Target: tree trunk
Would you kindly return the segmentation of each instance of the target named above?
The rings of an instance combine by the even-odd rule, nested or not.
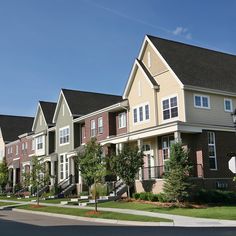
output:
[[[94,182],[94,186],[95,198],[95,212],[97,212],[97,195],[96,186],[96,182]]]
[[[37,183],[37,206],[39,206],[39,185]]]

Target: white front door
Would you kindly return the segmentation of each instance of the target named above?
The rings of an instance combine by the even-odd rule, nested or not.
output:
[[[66,154],[60,154],[60,181],[61,181],[68,178],[69,174],[69,162],[68,158]]]

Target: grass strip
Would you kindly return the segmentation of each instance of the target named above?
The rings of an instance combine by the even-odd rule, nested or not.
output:
[[[3,206],[5,206],[16,205],[16,203],[12,202],[0,202],[0,207]]]
[[[127,214],[110,212],[105,212],[101,211],[97,214],[93,214],[93,211],[91,211],[84,209],[76,209],[66,208],[47,206],[42,206],[38,208],[33,207],[30,205],[24,205],[22,206],[17,206],[16,208],[22,209],[35,211],[52,213],[69,215],[85,217],[94,218],[110,219],[117,220],[137,221],[148,222],[172,222],[171,220],[155,217],[144,216]]]
[[[220,219],[225,220],[236,220],[236,206],[215,206],[203,208],[190,208],[168,207],[161,207],[156,205],[143,203],[135,202],[125,202],[119,201],[121,202],[111,202],[99,203],[99,207],[103,207],[126,209],[140,210],[145,211],[170,214],[186,216],[202,218]]]

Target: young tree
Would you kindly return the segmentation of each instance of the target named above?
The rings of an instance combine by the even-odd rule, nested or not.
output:
[[[102,179],[106,174],[106,164],[105,159],[102,154],[102,148],[95,138],[92,138],[86,145],[83,153],[78,154],[78,167],[81,172],[82,178],[88,185],[90,188],[93,183],[94,185],[94,189],[95,195],[94,193],[95,203],[95,210],[97,213],[97,190],[96,185],[102,181]]]
[[[45,163],[43,163],[41,159],[35,156],[33,157],[32,158],[32,171],[29,173],[24,173],[25,183],[31,184],[34,189],[36,189],[37,205],[39,205],[39,193],[40,187],[44,186],[49,183],[50,176],[47,169],[46,168]]]
[[[126,144],[122,150],[119,150],[118,155],[116,155],[112,156],[111,161],[111,165],[112,169],[115,173],[118,176],[122,179],[127,186],[128,190],[128,198],[130,198],[130,189],[131,185],[135,182],[136,175],[141,167],[142,167],[144,163],[143,158],[144,157],[143,152],[139,150],[140,149],[136,146],[131,146],[130,144]]]
[[[166,196],[169,201],[173,201],[178,203],[188,197],[188,189],[190,185],[188,181],[191,167],[188,160],[188,152],[184,150],[181,143],[176,143],[171,146],[170,158],[167,162],[166,165],[166,169],[169,171],[166,171],[165,176],[164,188],[163,189]]]
[[[6,160],[7,159],[3,158],[3,162],[1,163],[0,164],[0,183],[1,191],[5,188],[8,182],[8,169],[7,165]]]

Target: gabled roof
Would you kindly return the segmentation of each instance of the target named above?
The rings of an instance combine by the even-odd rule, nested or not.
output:
[[[42,109],[43,115],[44,113],[45,120],[48,126],[52,124],[53,124],[53,117],[56,107],[57,104],[53,102],[41,101],[39,101],[39,103]]]
[[[0,127],[3,137],[5,143],[17,140],[19,135],[31,132],[31,130],[34,118],[32,117],[15,116],[7,115],[0,115]]]
[[[60,95],[54,115],[53,119],[54,123],[57,116],[59,104],[62,97],[63,95],[65,99],[72,116],[73,117],[75,118],[95,111],[109,106],[116,103],[123,101],[123,100],[121,96],[106,94],[98,93],[83,91],[76,90],[62,89]]]
[[[204,88],[236,93],[236,56],[229,54],[221,52],[211,50],[195,46],[173,41],[160,38],[148,35],[148,37],[152,43],[162,56],[174,72],[178,77],[181,82],[185,85],[200,87]]]

